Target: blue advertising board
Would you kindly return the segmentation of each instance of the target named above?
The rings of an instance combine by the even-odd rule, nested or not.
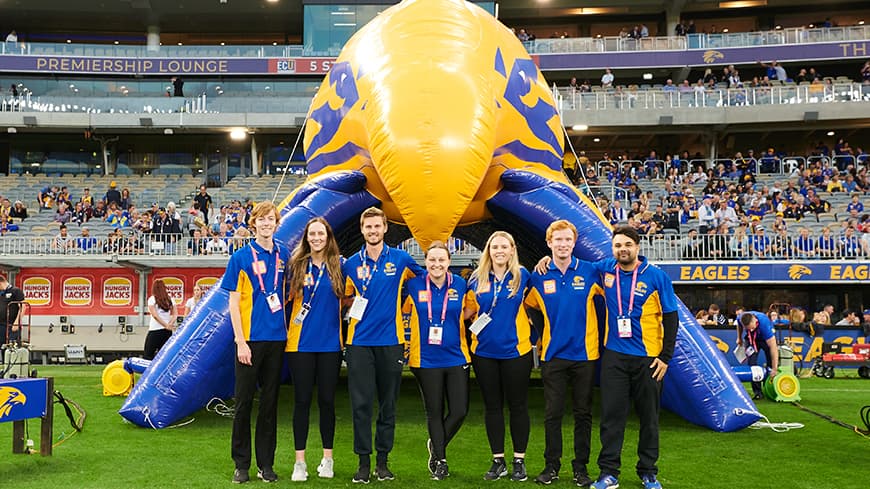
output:
[[[840,343],[847,346],[857,343],[861,344],[869,341],[858,328],[844,329],[833,329],[829,328],[820,336],[811,336],[802,332],[790,332],[786,330],[776,330],[777,343],[781,344],[787,340],[794,348],[796,365],[803,361],[803,368],[810,368],[815,358],[821,355],[823,343]],[[740,364],[734,354],[737,339],[736,328],[727,329],[710,329],[706,330],[712,341],[724,354],[730,365],[735,366]]]
[[[44,378],[26,379],[0,379],[0,422],[18,421],[33,418],[45,417],[48,398],[48,379]]]
[[[791,285],[829,283],[870,283],[870,263],[866,260],[829,262],[809,261],[735,261],[710,263],[664,262],[655,263],[658,267],[665,271],[674,283],[683,284],[702,283],[706,284],[731,283],[776,283],[780,285]]]

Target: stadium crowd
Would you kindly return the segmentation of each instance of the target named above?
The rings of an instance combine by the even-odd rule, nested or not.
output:
[[[66,186],[53,185],[42,188],[36,197],[39,213],[51,213],[59,230],[49,243],[50,251],[55,253],[90,252],[136,254],[156,251],[169,254],[183,253],[178,247],[186,246],[187,255],[227,254],[246,243],[252,237],[247,222],[254,204],[249,198],[243,203],[237,199],[215,209],[205,184],[200,187],[200,192],[194,197],[188,210],[183,213],[172,200],[162,206],[156,201],[142,211],[137,206],[128,187],[118,190],[116,182],[112,181],[103,196],[94,196],[87,187],[83,188],[81,197],[72,196]],[[19,229],[19,223],[29,217],[27,206],[19,200],[12,204],[0,195],[0,236]],[[111,228],[104,237],[91,235],[91,227],[95,222]],[[71,234],[69,229],[75,225],[79,234]],[[181,239],[186,235],[189,239]]]

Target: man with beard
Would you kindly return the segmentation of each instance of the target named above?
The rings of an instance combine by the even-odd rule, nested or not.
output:
[[[601,364],[601,386],[602,404],[600,428],[601,450],[598,459],[601,474],[591,487],[595,489],[611,489],[617,487],[625,428],[630,406],[634,403],[640,422],[637,471],[645,489],[658,489],[662,487],[657,478],[657,462],[659,454],[659,417],[662,382],[674,351],[678,322],[676,298],[671,281],[662,270],[650,264],[645,257],[639,256],[639,234],[627,225],[615,228],[612,243],[614,258],[597,262],[605,295],[607,323],[602,343]]]

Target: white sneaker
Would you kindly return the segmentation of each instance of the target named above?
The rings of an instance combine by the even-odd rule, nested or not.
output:
[[[327,458],[323,457],[317,469],[318,476],[322,478],[334,478],[334,458]]]
[[[292,475],[291,480],[295,482],[302,482],[307,481],[308,474],[307,471],[307,464],[303,461],[297,461],[294,465],[294,469]]]

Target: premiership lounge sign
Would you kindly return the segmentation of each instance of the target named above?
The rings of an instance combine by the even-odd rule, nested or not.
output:
[[[0,72],[29,72],[59,74],[157,75],[168,76],[187,75],[263,74],[322,75],[328,72],[335,58],[158,58],[97,57],[79,56],[56,56],[48,55],[26,56],[7,55],[0,57]]]

